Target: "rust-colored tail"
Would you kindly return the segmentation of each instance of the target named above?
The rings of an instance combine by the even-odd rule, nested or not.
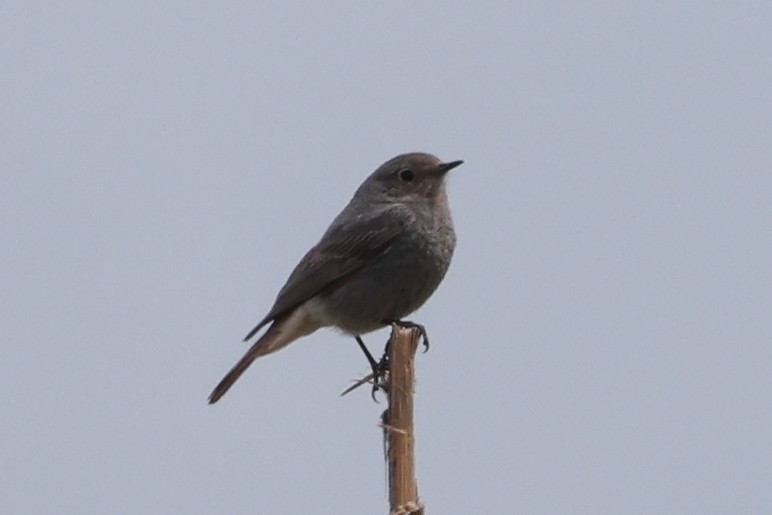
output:
[[[262,355],[260,346],[263,339],[259,339],[227,374],[213,390],[209,397],[209,404],[215,403],[228,391],[235,382],[250,365],[257,358]]]
[[[298,336],[289,331],[285,331],[286,318],[275,321],[265,334],[254,343],[243,357],[239,360],[214,389],[209,397],[209,405],[217,402],[231,387],[243,373],[252,363],[257,358],[280,349],[295,340]]]

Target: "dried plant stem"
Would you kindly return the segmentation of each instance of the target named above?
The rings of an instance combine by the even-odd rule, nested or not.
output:
[[[421,334],[417,328],[405,328],[393,323],[388,355],[389,370],[388,375],[388,407],[383,416],[383,424],[388,468],[390,515],[423,515],[425,506],[419,501],[415,473],[413,410],[413,397],[415,382],[414,360]]]

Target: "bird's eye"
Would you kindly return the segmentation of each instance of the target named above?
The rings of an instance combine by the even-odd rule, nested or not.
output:
[[[414,179],[414,175],[412,171],[407,169],[406,169],[399,172],[399,177],[402,181],[406,182],[410,182]]]

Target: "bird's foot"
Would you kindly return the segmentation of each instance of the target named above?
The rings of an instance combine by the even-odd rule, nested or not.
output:
[[[350,387],[344,391],[341,395],[342,396],[365,384],[370,383],[373,385],[371,393],[373,400],[377,402],[375,395],[378,389],[388,393],[387,385],[388,369],[388,353],[385,352],[381,360],[376,362],[372,355],[367,348],[360,336],[355,336],[356,341],[366,357],[371,368],[372,372],[363,378],[358,380]]]
[[[428,336],[424,325],[410,321],[398,320],[387,320],[383,322],[386,324],[395,324],[402,328],[418,329],[418,330],[423,341],[424,353],[428,352],[430,345]],[[387,348],[388,350],[388,343]]]
[[[364,354],[371,368],[372,372],[366,376],[354,382],[354,384],[343,392],[341,396],[345,395],[365,384],[372,383],[371,397],[377,402],[376,395],[377,391],[381,390],[388,394],[388,380],[389,364],[388,355],[392,337],[391,335],[385,347],[384,354],[380,360],[376,361],[366,346],[361,337],[357,335],[355,338],[360,348]],[[418,330],[424,346],[424,353],[428,351],[430,345],[427,333],[425,327],[421,324],[410,321],[396,320],[383,320],[384,325],[396,324],[400,327],[414,329]]]
[[[341,393],[341,397],[360,387],[365,384],[372,384],[371,396],[375,402],[378,402],[376,396],[376,392],[380,390],[388,394],[388,365],[385,361],[378,363],[378,370],[374,371],[362,378],[355,381],[354,384]]]

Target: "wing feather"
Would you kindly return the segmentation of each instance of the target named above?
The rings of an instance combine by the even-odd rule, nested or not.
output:
[[[264,325],[289,312],[335,282],[358,270],[369,262],[376,259],[388,250],[403,231],[404,223],[393,219],[387,223],[383,223],[383,217],[378,217],[359,223],[344,225],[330,231],[300,261],[279,293],[273,307],[261,322],[245,336],[244,341],[251,339]]]

